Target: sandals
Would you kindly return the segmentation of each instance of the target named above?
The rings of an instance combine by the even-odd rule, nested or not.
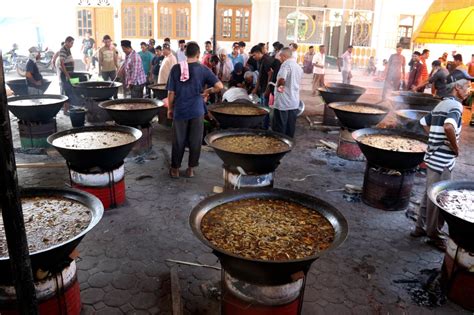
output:
[[[171,168],[169,170],[169,174],[170,178],[174,179],[178,179],[179,177],[179,169]]]
[[[193,178],[195,175],[193,168],[187,168],[186,171],[185,176],[188,178]]]
[[[446,244],[446,240],[442,239],[430,239],[426,241],[426,245],[427,244],[433,247],[442,252],[445,252],[447,247]]]

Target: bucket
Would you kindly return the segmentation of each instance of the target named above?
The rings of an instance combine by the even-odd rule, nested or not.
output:
[[[82,108],[71,108],[69,111],[72,127],[83,127],[85,123],[85,121],[86,109]]]

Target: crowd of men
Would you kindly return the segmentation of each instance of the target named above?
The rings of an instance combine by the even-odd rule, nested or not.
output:
[[[194,176],[194,169],[198,164],[202,141],[204,117],[209,115],[206,104],[222,101],[223,89],[242,88],[249,94],[254,94],[263,106],[273,106],[272,120],[268,114],[262,127],[294,137],[297,115],[300,104],[300,83],[303,71],[296,61],[297,44],[291,44],[288,48],[278,42],[273,44],[273,51],[269,52],[266,45],[261,43],[252,47],[249,53],[246,52],[245,42],[233,42],[231,53],[222,47],[214,50],[210,41],[205,41],[203,53],[196,42],[179,40],[177,52],[172,50],[170,39],[166,37],[163,44],[155,46],[155,41],[141,42],[139,51],[135,51],[130,40],[121,40],[120,45],[124,55],[124,59],[110,37],[105,35],[99,48],[88,33],[82,41],[81,52],[87,69],[97,67],[100,76],[106,81],[120,81],[132,98],[150,97],[149,85],[158,84],[168,91],[167,105],[169,119],[173,119],[172,161],[169,174],[173,179],[178,177],[186,145],[189,149],[189,160],[185,175],[189,177]],[[63,94],[68,95],[71,105],[79,105],[80,101],[74,93],[71,78],[74,73],[75,65],[71,50],[74,44],[74,38],[68,35],[60,50],[53,58],[53,65],[56,65]],[[27,81],[31,94],[41,94],[40,88],[42,78],[35,64],[39,52],[31,50],[31,61],[27,68]]]

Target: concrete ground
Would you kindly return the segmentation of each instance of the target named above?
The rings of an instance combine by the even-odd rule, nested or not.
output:
[[[169,259],[219,266],[217,258],[193,236],[188,221],[189,213],[199,201],[213,194],[213,186],[223,186],[221,161],[211,149],[203,151],[196,178],[173,180],[168,177],[167,172],[170,153],[170,129],[156,125],[153,134],[153,151],[142,164],[130,158],[126,162],[127,203],[123,206],[106,212],[101,222],[84,239],[79,247],[80,257],[77,262],[84,314],[171,314],[170,269],[174,264],[165,261]],[[334,151],[316,147],[321,139],[337,142],[337,134],[330,134],[310,129],[307,120],[300,116],[297,128],[295,149],[282,160],[276,174],[275,187],[303,192],[328,201],[343,213],[349,224],[349,235],[344,245],[314,262],[308,275],[302,314],[459,314],[468,312],[450,302],[438,307],[430,308],[419,306],[412,300],[406,285],[397,282],[418,278],[422,269],[441,268],[443,254],[426,245],[421,239],[412,239],[408,235],[414,224],[402,211],[384,211],[372,208],[360,202],[346,202],[341,191],[331,191],[343,188],[345,184],[362,185],[365,163],[341,160]],[[180,265],[178,271],[185,314],[219,314],[219,303],[210,289],[216,286],[220,273],[216,270]],[[19,169],[19,183],[24,186],[47,186],[64,187],[69,185],[67,168],[53,169]],[[461,153],[453,178],[471,178],[474,167],[472,160],[474,129],[466,125],[461,140]],[[302,96],[307,106],[307,112],[314,121],[322,109],[319,98],[310,96],[308,76],[304,78]],[[357,75],[354,83],[370,87],[368,95],[363,95],[362,100],[377,101],[380,86],[369,78]],[[64,161],[54,152],[49,155],[35,155],[17,154],[17,162],[43,162]],[[424,183],[424,177],[417,177],[412,200],[419,200]],[[69,118],[58,113],[59,130],[70,129]],[[16,119],[12,117],[15,147],[19,147]],[[327,75],[326,81],[340,81],[339,74],[333,71]]]

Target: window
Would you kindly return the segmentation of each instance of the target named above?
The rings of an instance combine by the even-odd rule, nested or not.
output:
[[[191,5],[188,3],[170,3],[158,2],[158,30],[159,38],[166,38],[166,37],[182,39],[190,39],[190,31],[191,27],[190,23]]]
[[[92,35],[93,33],[92,20],[92,10],[90,9],[81,9],[77,11],[77,16],[78,36],[80,37],[84,37],[87,32],[91,32]]]
[[[149,38],[153,37],[153,19],[154,13],[152,0],[142,0],[137,1],[123,0],[122,5],[122,36],[130,38]]]
[[[217,40],[230,41],[249,41],[251,32],[251,6],[248,5],[244,6],[234,6],[222,5],[218,4],[217,9]]]
[[[412,33],[413,33],[414,20],[414,16],[405,15],[401,15],[398,30],[398,35],[399,43],[403,45],[401,46],[405,49],[410,49]]]

